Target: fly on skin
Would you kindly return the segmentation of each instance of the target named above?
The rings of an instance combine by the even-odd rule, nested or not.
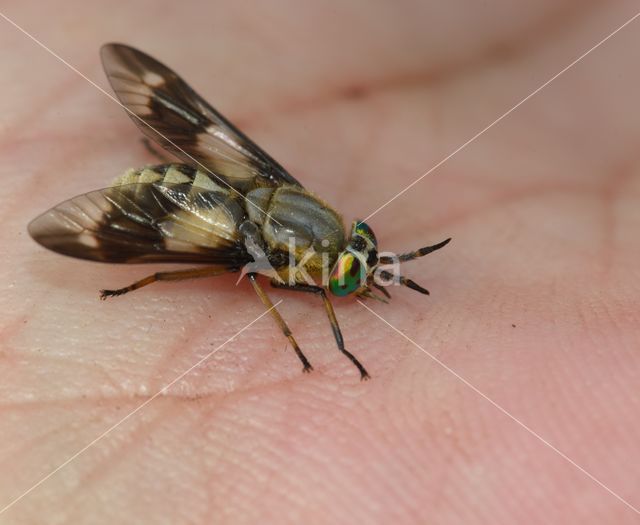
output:
[[[287,325],[256,277],[260,272],[269,276],[271,286],[318,295],[322,300],[339,350],[356,366],[363,380],[370,376],[358,359],[346,347],[328,292],[336,296],[352,295],[382,299],[391,297],[375,277],[379,276],[427,295],[428,291],[409,279],[383,269],[394,260],[387,256],[378,256],[378,243],[370,226],[357,220],[347,234],[341,216],[327,203],[304,188],[293,176],[202,98],[172,70],[141,51],[122,44],[106,44],[101,51],[104,70],[120,102],[144,134],[181,160],[127,171],[109,187],[72,198],[47,211],[29,224],[29,233],[39,244],[57,253],[83,259],[113,263],[188,263],[197,266],[186,269],[155,273],[122,288],[100,291],[102,299],[122,295],[155,282],[210,277],[232,272],[242,272],[293,347],[306,373],[313,369]],[[450,238],[437,244],[399,255],[396,260],[404,263],[444,247]]]

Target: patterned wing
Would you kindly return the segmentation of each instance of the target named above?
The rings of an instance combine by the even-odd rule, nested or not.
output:
[[[148,136],[184,161],[218,177],[219,181],[241,192],[245,192],[258,185],[277,186],[284,184],[302,186],[286,170],[212,107],[173,71],[148,55],[131,47],[120,44],[106,44],[101,51],[103,67],[116,94],[138,127]]]
[[[41,245],[60,254],[96,261],[122,263],[169,262],[187,262],[220,265],[232,270],[238,269],[251,260],[240,238],[238,227],[244,216],[244,211],[234,196],[225,191],[213,191],[188,183],[174,184],[138,183],[122,185],[91,192],[68,200],[46,212],[30,223],[29,234]]]

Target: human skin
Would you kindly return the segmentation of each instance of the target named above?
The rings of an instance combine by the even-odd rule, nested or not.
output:
[[[361,359],[373,378],[361,383],[356,369],[337,351],[319,299],[270,289],[315,370],[307,375],[268,314],[252,324],[265,310],[245,281],[236,286],[234,276],[153,286],[106,302],[98,301],[98,289],[119,287],[167,266],[112,266],[69,259],[41,249],[26,233],[27,222],[51,206],[74,195],[102,187],[127,168],[155,162],[139,143],[140,134],[117,104],[4,21],[0,19],[0,172],[0,246],[0,508],[0,523],[410,523],[453,524],[540,523],[637,523],[640,452],[638,243],[640,182],[638,174],[640,20],[631,24],[368,220],[383,250],[405,251],[453,237],[447,248],[405,266],[403,272],[432,291],[429,297],[394,287],[391,304],[365,303],[409,339],[404,338],[351,297],[333,301],[349,349]],[[0,10],[109,92],[98,58],[98,48],[106,41],[122,41],[143,49],[173,68],[308,187],[342,212],[346,223],[369,215],[636,13],[634,2],[446,2],[198,3],[48,3],[35,10],[11,1]],[[211,356],[155,398],[155,394],[212,352]],[[84,448],[80,454],[24,496],[25,492]]]

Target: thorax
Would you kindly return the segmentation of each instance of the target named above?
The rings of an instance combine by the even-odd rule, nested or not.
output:
[[[247,193],[245,206],[250,219],[261,227],[263,238],[271,252],[279,251],[293,254],[297,263],[303,261],[305,269],[310,273],[319,273],[325,266],[330,270],[346,243],[346,235],[341,216],[327,204],[306,190],[295,186],[283,186],[278,188],[257,188]]]

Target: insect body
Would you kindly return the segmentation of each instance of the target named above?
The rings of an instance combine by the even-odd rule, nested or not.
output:
[[[388,256],[378,257],[377,242],[372,230],[363,222],[354,222],[349,236],[345,230],[340,215],[322,200],[308,191],[281,166],[205,101],[174,72],[146,54],[122,44],[106,44],[101,51],[105,71],[121,103],[144,134],[178,157],[183,163],[165,163],[128,171],[107,188],[75,197],[56,206],[31,222],[28,233],[41,245],[58,253],[88,260],[122,263],[170,262],[202,265],[191,269],[155,273],[124,288],[101,291],[101,299],[121,295],[157,281],[172,281],[213,276],[231,272],[243,272],[290,342],[307,372],[313,369],[289,329],[257,279],[259,273],[270,275],[272,286],[316,294],[322,299],[338,348],[358,369],[363,380],[370,377],[363,366],[346,348],[327,290],[338,296],[353,294],[384,299],[373,293],[373,287],[390,296],[373,278],[377,269],[383,277],[427,294],[427,290],[401,276],[394,276],[378,267],[391,261]],[[403,262],[422,256],[446,245],[447,241],[399,256],[398,261]]]

